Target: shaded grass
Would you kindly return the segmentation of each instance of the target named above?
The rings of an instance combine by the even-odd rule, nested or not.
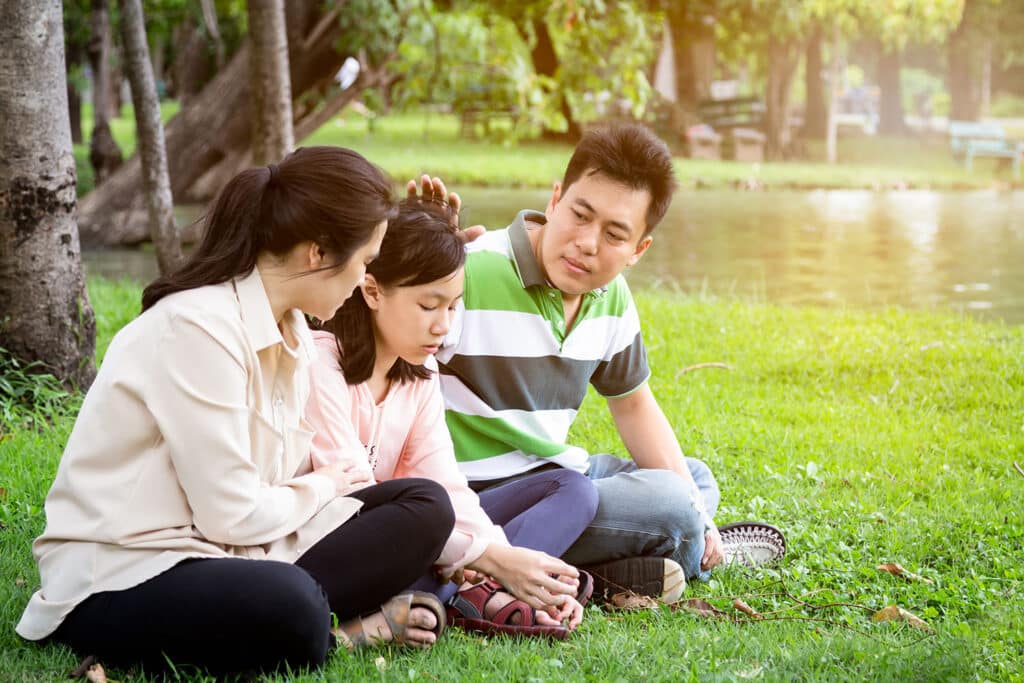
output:
[[[1012,470],[1012,460],[1024,461],[1024,329],[947,315],[890,310],[875,312],[784,307],[643,291],[637,295],[654,373],[652,384],[686,452],[707,460],[724,490],[719,523],[752,518],[770,521],[786,530],[791,552],[779,566],[751,575],[737,569],[718,571],[710,583],[690,585],[687,596],[703,597],[729,612],[730,595],[742,594],[761,613],[794,606],[787,596],[752,597],[785,589],[808,601],[858,603],[874,609],[895,603],[924,618],[937,632],[929,637],[904,625],[870,623],[864,609],[787,610],[783,615],[828,618],[832,623],[784,620],[742,624],[710,621],[668,610],[612,615],[590,607],[581,630],[562,644],[485,639],[450,631],[430,653],[390,649],[333,655],[325,671],[293,677],[297,680],[663,680],[878,681],[1024,680],[1018,666],[1024,653],[1021,613],[1024,480]],[[42,502],[73,419],[69,413],[44,432],[15,431],[0,444],[1,521],[6,527],[0,537],[2,623],[13,625],[39,580],[28,547],[43,526]],[[56,679],[75,665],[75,657],[61,648],[23,644],[8,627],[0,636],[4,680]],[[92,279],[89,289],[100,321],[101,350],[115,330],[137,312],[138,288]],[[623,452],[603,402],[590,395],[573,430],[571,439],[593,451]],[[882,562],[896,562],[933,580],[934,584],[904,582],[874,569]],[[710,369],[676,374],[695,363],[728,362],[732,371]]]

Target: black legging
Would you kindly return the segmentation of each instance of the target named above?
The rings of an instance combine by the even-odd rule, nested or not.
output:
[[[422,479],[398,479],[369,487],[351,495],[365,502],[359,513],[322,539],[295,563],[227,558],[187,560],[134,588],[93,594],[74,609],[51,637],[84,655],[93,654],[105,662],[117,664],[140,663],[149,668],[163,668],[168,660],[221,672],[276,669],[287,664],[292,669],[323,665],[332,643],[332,610],[341,622],[373,611],[430,569],[451,534],[455,517],[447,492],[435,482]]]

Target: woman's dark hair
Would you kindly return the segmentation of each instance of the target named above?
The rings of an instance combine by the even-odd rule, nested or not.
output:
[[[432,282],[451,274],[465,264],[465,244],[458,232],[458,218],[447,204],[408,199],[400,202],[398,216],[390,221],[378,257],[367,266],[367,273],[372,274],[381,287],[413,286]],[[348,299],[331,320],[321,326],[335,335],[341,361],[340,365],[348,384],[360,384],[371,377],[376,359],[375,337],[371,312],[363,296],[358,290]],[[387,378],[401,383],[430,378],[432,372],[422,365],[412,365],[400,357],[388,371]]]
[[[237,175],[223,188],[212,209],[205,217],[202,241],[179,270],[156,279],[143,291],[142,310],[147,310],[167,295],[207,285],[218,284],[250,273],[256,264],[258,255],[265,250],[279,256],[305,240],[314,242],[336,261],[332,267],[343,267],[355,250],[371,239],[378,224],[393,217],[397,209],[390,180],[382,171],[353,150],[337,147],[320,146],[297,149],[278,164],[245,170]]]

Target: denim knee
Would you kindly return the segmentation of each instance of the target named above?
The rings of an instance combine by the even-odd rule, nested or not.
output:
[[[677,547],[693,539],[703,537],[704,523],[700,512],[695,504],[695,492],[693,486],[677,473],[667,470],[640,470],[632,474],[643,480],[646,491],[645,504],[654,530],[671,539]]]

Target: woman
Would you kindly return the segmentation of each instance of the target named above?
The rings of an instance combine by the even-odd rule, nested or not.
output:
[[[362,287],[314,337],[320,356],[311,378],[312,392],[305,414],[315,429],[312,455],[315,466],[346,461],[375,481],[400,481],[406,477],[424,477],[441,483],[452,498],[456,517],[455,528],[438,560],[440,573],[448,578],[467,568],[499,581],[459,587],[427,578],[416,585],[430,587],[449,603],[449,616],[457,625],[486,632],[506,632],[564,638],[583,618],[578,597],[589,596],[587,580],[581,592],[579,571],[558,559],[593,519],[597,502],[596,491],[585,475],[562,469],[532,475],[477,497],[459,471],[444,419],[444,407],[432,357],[445,335],[462,290],[465,253],[454,209],[430,197],[444,197],[443,185],[436,190],[425,189],[425,200],[412,197],[401,204],[398,216],[391,221],[378,258],[369,265]]]
[[[143,313],[115,335],[95,381],[86,396],[46,502],[47,528],[34,545],[43,587],[31,599],[16,630],[26,639],[49,639],[111,661],[163,666],[165,659],[226,671],[322,665],[335,636],[346,646],[388,639],[430,645],[444,624],[444,612],[434,595],[409,593],[390,599],[429,569],[450,535],[454,516],[445,491],[432,481],[406,480],[352,490],[353,484],[367,485],[365,473],[340,462],[310,469],[310,431],[301,414],[309,391],[308,370],[315,351],[303,314],[329,319],[349,296],[376,254],[395,207],[388,179],[360,155],[341,148],[317,147],[297,150],[279,164],[243,171],[226,185],[206,221],[204,239],[181,270],[152,282],[143,293]],[[332,634],[332,611],[343,625]]]

